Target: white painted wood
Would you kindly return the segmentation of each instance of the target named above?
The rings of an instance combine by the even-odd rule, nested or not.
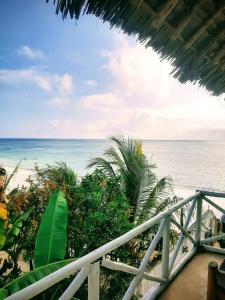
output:
[[[221,198],[225,198],[225,193],[221,192],[214,192],[202,190],[198,190],[195,192],[201,192],[202,195],[208,196]]]
[[[225,248],[219,248],[207,245],[203,245],[205,244],[202,245],[204,249],[208,251],[213,253],[225,255]]]
[[[200,195],[202,193],[198,192],[190,197],[179,202],[164,212],[161,213],[142,224],[131,230],[123,235],[104,245],[88,254],[73,262],[54,272],[38,281],[23,289],[13,295],[6,298],[8,300],[26,299],[30,299],[65,278],[73,274],[77,271],[86,266],[105,256],[108,253],[126,243],[143,232],[147,230],[154,225],[158,223],[167,216],[191,201]]]
[[[199,197],[197,200],[197,204],[196,219],[196,223],[195,240],[196,244],[198,244],[200,240],[201,236],[202,217],[202,197]]]
[[[173,225],[177,225],[175,226],[178,227],[185,236],[185,237],[189,238],[194,245],[196,244],[194,239],[193,238],[188,232],[189,231],[184,230],[184,229],[172,216],[171,218],[171,222],[175,224]]]
[[[174,269],[169,278],[169,281],[166,283],[162,284],[159,286],[155,288],[150,288],[146,293],[141,299],[142,300],[154,300],[168,285],[174,278],[183,268],[190,259],[196,254],[198,248],[194,247],[178,264]]]
[[[170,233],[170,216],[166,217],[165,219],[163,233],[163,242],[162,259],[162,277],[168,280],[169,276],[169,255]]]
[[[116,271],[120,271],[131,274],[136,275],[140,274],[139,273],[139,270],[136,268],[123,263],[115,262],[112,261],[108,259],[103,259],[101,266]],[[153,276],[146,272],[143,273],[143,278],[149,280],[154,281],[160,283],[165,283],[166,281],[166,279],[158,277]]]
[[[195,255],[197,251],[197,247],[193,247],[191,251],[186,255],[185,256],[175,267],[173,271],[172,271],[170,276],[169,281],[172,281],[176,275],[180,272],[189,260]]]
[[[220,240],[221,239],[225,238],[225,233],[218,235],[208,238],[200,240],[200,243],[203,244],[211,243],[211,242]]]
[[[162,235],[162,232],[164,228],[165,222],[165,220],[163,220],[153,240],[154,241],[151,241],[149,248],[148,248],[144,257],[138,270],[139,270],[139,272],[132,281],[123,298],[121,299],[126,300],[130,300],[133,295],[135,290],[143,275],[143,274],[145,271],[150,258],[151,257],[154,250]]]
[[[224,214],[225,214],[225,209],[224,209],[208,198],[204,196],[203,199],[211,205],[220,211]]]
[[[185,235],[181,232],[180,236],[171,255],[171,257],[169,261],[169,272],[171,272],[175,261],[180,248],[183,241]],[[193,200],[192,204],[187,215],[187,217],[183,228],[184,228],[185,232],[186,231],[189,225],[193,212],[194,209],[196,204],[196,200],[197,199]]]
[[[90,271],[88,275],[88,300],[99,300],[99,285],[100,269],[100,265],[99,260],[91,265]]]
[[[167,284],[163,284],[157,287],[153,287],[149,289],[141,299],[142,300],[153,300],[169,285]]]
[[[89,266],[81,269],[77,275],[68,287],[64,292],[59,299],[60,300],[67,300],[71,299],[87,277],[90,270],[90,266]]]

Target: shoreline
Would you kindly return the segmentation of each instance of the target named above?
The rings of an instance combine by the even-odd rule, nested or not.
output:
[[[25,180],[30,176],[34,176],[35,174],[35,170],[33,169],[28,169],[19,167],[18,171],[17,172],[11,180],[7,189],[8,192],[15,188],[19,186],[23,186],[27,187],[29,185],[27,181]],[[187,198],[194,194],[198,188],[194,188],[175,185],[173,185],[174,189],[175,195],[182,198]],[[212,209],[214,212],[217,218],[220,218],[222,213],[217,210],[213,207],[207,204],[204,205],[205,209]],[[12,173],[15,168],[15,167],[10,166],[6,166],[0,165],[5,168],[8,176]],[[225,199],[223,199],[217,198],[217,204],[225,208]],[[77,176],[81,178],[83,176]]]
[[[215,189],[210,189],[206,187],[196,187],[173,184],[173,189],[177,192],[177,196],[181,197],[185,197],[196,192],[196,190],[209,190],[213,192],[224,192],[223,190]],[[14,176],[12,180],[14,184],[14,187],[18,185],[26,185],[26,178],[31,175],[35,173],[35,169],[36,168],[19,166],[18,170],[15,176]],[[13,171],[15,169],[15,165],[8,165],[10,164],[5,165],[2,163],[0,163],[0,166],[6,169],[8,175],[10,175]],[[74,170],[78,177],[79,178],[81,178],[86,175],[78,175],[78,173]]]

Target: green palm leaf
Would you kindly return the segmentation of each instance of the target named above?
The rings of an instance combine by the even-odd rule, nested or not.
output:
[[[112,166],[111,167],[111,163],[106,160],[102,158],[97,157],[97,158],[90,160],[90,161],[87,167],[88,168],[94,167],[94,166],[101,169],[105,174],[109,176],[116,177],[115,173]]]
[[[65,256],[67,240],[67,231],[66,233],[68,214],[68,206],[63,193],[58,190],[51,194],[48,205],[44,214],[41,221],[38,232],[35,245],[34,262],[34,267],[39,267],[57,261],[62,260]]]
[[[69,260],[65,260],[52,263],[35,269],[17,278],[6,285],[5,284],[4,289],[3,291],[7,290],[9,295],[13,294],[22,289],[36,282],[46,276],[57,270],[70,263],[74,261],[76,259],[67,259]],[[1,289],[0,291],[0,296],[1,294]]]
[[[22,161],[19,161],[12,173],[8,176],[6,177],[6,181],[3,188],[3,191],[7,191],[6,190],[11,180],[15,175],[17,172],[19,168],[20,162]]]
[[[152,217],[162,211],[168,206],[172,204],[172,200],[171,196],[173,193],[171,186],[171,179],[168,177],[164,177],[159,180],[155,178],[153,187],[149,192],[147,199],[142,200],[140,205],[141,209],[141,211],[139,215],[139,220],[143,221],[151,217]]]

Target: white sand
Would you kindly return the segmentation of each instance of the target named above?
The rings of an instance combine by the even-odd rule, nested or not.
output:
[[[34,173],[32,170],[22,169],[20,168],[10,182],[8,189],[8,191],[12,190],[12,189],[17,187],[18,185],[20,186],[25,185],[23,186],[28,186],[28,184],[26,181],[29,175],[34,175]],[[177,196],[181,197],[186,198],[194,194],[195,193],[195,189],[190,189],[179,187],[176,186],[174,189]],[[217,218],[221,218],[221,212],[220,212],[216,209],[210,205],[208,205],[205,201],[204,206],[205,210],[206,209],[208,208],[213,210]],[[209,197],[214,201],[220,206],[224,208],[225,208],[225,199],[219,198],[213,198]],[[13,167],[5,167],[6,170],[8,175],[12,173],[14,169]]]
[[[30,170],[23,169],[19,169],[17,172],[10,181],[8,188],[9,191],[15,188],[19,185],[20,186],[25,185],[23,186],[28,186],[28,182],[27,184],[26,180],[28,177],[28,176],[33,174],[34,173]],[[8,177],[14,170],[14,168],[12,167],[4,167],[6,170]]]

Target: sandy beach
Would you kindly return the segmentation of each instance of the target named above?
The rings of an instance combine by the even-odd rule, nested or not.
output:
[[[10,181],[8,188],[8,192],[9,191],[15,188],[19,185],[20,186],[25,185],[23,186],[28,186],[28,183],[26,181],[29,175],[33,175],[33,172],[30,170],[22,169],[20,168]],[[4,167],[6,170],[8,177],[14,170],[14,168],[12,167]]]
[[[28,186],[28,184],[26,181],[29,175],[34,176],[34,171],[31,170],[33,169],[29,169],[19,168],[17,172],[13,178],[12,178],[8,187],[8,192],[18,186]],[[197,191],[193,188],[187,188],[180,186],[175,185],[177,186],[174,186],[174,191],[177,196],[183,198],[187,198],[194,194]],[[206,203],[204,203],[204,208],[207,209],[212,209],[217,217],[218,218],[222,217],[221,216],[221,212],[220,212],[210,205]],[[225,208],[225,199],[220,198],[212,199],[214,202],[215,200],[217,204]],[[1,166],[5,168],[7,172],[8,176],[13,172],[14,168],[15,167],[7,166],[7,167],[2,164]]]

